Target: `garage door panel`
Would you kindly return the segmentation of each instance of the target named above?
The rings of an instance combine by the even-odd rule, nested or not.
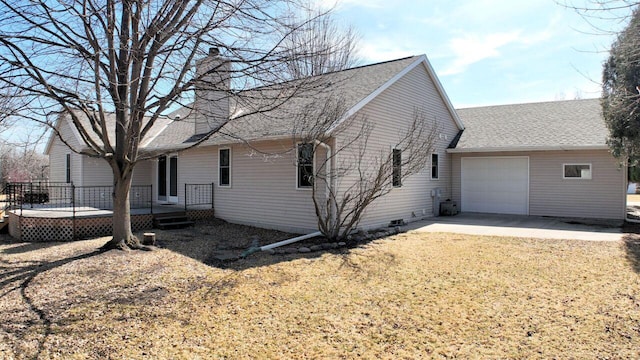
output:
[[[462,158],[461,164],[462,168],[461,175],[462,211],[513,214],[528,214],[528,197],[529,161],[527,157],[487,157],[485,158]]]

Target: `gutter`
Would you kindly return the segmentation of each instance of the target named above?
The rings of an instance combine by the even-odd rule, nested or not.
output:
[[[609,149],[607,145],[587,145],[583,146],[573,145],[562,146],[561,144],[556,146],[528,146],[492,147],[468,148],[452,148],[446,149],[446,153],[479,153],[502,152],[517,152],[540,151],[559,151],[582,150],[607,150]]]

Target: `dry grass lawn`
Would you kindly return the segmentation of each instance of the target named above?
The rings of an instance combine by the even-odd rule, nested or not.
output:
[[[122,252],[92,253],[106,238],[70,243],[34,244],[0,243],[0,358],[123,359],[201,359],[364,358],[368,359],[465,358],[640,358],[640,242],[636,239],[610,243],[503,238],[445,234],[408,233],[392,237],[350,250],[274,256],[260,253],[220,268],[205,265],[198,254],[185,255],[166,249],[149,252]],[[206,246],[206,236],[184,240]]]

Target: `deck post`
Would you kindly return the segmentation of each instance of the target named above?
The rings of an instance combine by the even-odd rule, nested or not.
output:
[[[184,195],[184,205],[185,213],[187,210],[187,201],[188,197],[187,190],[187,185],[185,182],[184,187],[185,188]]]
[[[21,183],[19,184],[20,188],[20,192],[19,194],[21,198],[20,201],[20,213],[21,217],[23,213],[24,193],[24,184]],[[16,197],[17,199],[17,194]]]
[[[211,186],[211,208],[214,209],[214,184],[212,181]]]
[[[30,204],[30,208],[33,208],[33,182],[30,181],[29,184],[29,194]]]
[[[76,218],[75,197],[75,187],[73,183],[71,183],[71,192],[72,212],[72,240],[76,240]]]
[[[153,186],[151,183],[150,188],[150,212],[152,216],[153,214]]]

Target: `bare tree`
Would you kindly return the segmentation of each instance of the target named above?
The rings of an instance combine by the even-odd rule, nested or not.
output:
[[[316,166],[309,166],[309,171],[298,163],[299,169],[312,186],[312,196],[319,229],[330,241],[343,239],[357,228],[363,215],[372,203],[390,193],[394,187],[399,186],[408,178],[424,170],[429,162],[429,157],[434,148],[439,129],[438,124],[429,120],[422,109],[414,109],[413,116],[404,129],[400,127],[393,149],[371,142],[371,136],[376,127],[367,118],[365,114],[357,114],[342,120],[347,110],[340,99],[334,96],[321,105],[313,104],[296,119],[295,142],[303,144],[298,146],[298,162],[316,158]],[[336,144],[335,138],[341,139]]]
[[[15,88],[11,88],[0,86],[0,132],[4,131],[12,125],[14,119],[13,118],[24,105],[20,103],[19,90]]]
[[[322,11],[309,7],[305,14],[308,21],[299,30],[286,38],[285,47],[291,54],[291,61],[284,62],[282,72],[295,79],[320,75],[353,67],[358,65],[359,61],[357,50],[359,37],[355,29],[350,26],[342,26],[332,17],[322,16]]]
[[[0,142],[0,183],[13,182],[27,182],[37,180],[46,180],[48,163],[47,157],[39,152],[34,141],[28,140],[17,143]]]
[[[105,159],[111,167],[113,175],[113,237],[103,248],[137,248],[141,245],[131,232],[129,193],[134,167],[138,162],[160,155],[141,151],[140,145],[161,116],[182,105],[192,102],[194,89],[216,90],[216,102],[224,102],[233,96],[240,105],[244,95],[260,99],[259,106],[247,107],[241,117],[276,109],[304,89],[305,81],[299,81],[294,88],[281,81],[291,80],[291,76],[280,72],[284,64],[314,55],[305,51],[301,54],[287,45],[311,20],[324,18],[328,13],[319,13],[312,19],[299,19],[305,12],[304,6],[296,0],[269,1],[265,0],[181,1],[147,0],[84,0],[27,2],[16,0],[0,0],[0,84],[19,89],[24,103],[34,105],[20,112],[19,116],[52,125],[59,116],[68,116],[84,142],[83,148],[73,150],[81,154]],[[199,96],[196,91],[192,118],[220,117],[219,121],[212,122],[191,146],[196,146],[218,131],[228,120],[227,114],[209,114],[209,106],[198,107]],[[194,60],[205,57],[210,48],[218,48],[222,59],[199,71],[194,70]],[[115,130],[110,130],[108,117],[115,117]]]

